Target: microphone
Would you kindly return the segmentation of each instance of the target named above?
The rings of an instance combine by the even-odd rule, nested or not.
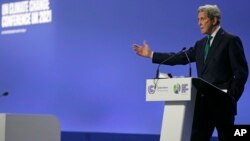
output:
[[[8,96],[10,94],[7,92],[5,92],[1,94],[0,97],[4,96]]]
[[[156,77],[154,78],[159,78],[159,70],[161,65],[166,62],[170,60],[175,57],[175,56],[180,54],[181,53],[185,50],[186,50],[186,47],[185,47],[181,49],[182,50],[177,53],[172,55],[166,59],[159,63],[156,71]]]
[[[192,77],[192,69],[190,59],[186,51],[184,51],[184,52],[189,64],[189,77]]]

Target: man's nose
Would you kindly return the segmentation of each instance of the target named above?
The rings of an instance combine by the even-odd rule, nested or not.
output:
[[[198,21],[198,25],[201,26],[202,25],[200,21]]]

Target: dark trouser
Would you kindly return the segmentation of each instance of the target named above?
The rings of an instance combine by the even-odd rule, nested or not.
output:
[[[224,96],[220,96],[216,95],[210,96],[207,95],[197,94],[194,115],[193,125],[192,130],[191,141],[210,141],[211,136],[212,136],[214,129],[216,128],[218,133],[218,137],[220,141],[231,141],[232,136],[231,133],[234,123],[234,107],[232,103],[231,99],[228,95]]]

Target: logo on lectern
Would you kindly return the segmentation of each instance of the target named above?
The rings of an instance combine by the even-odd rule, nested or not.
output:
[[[183,94],[187,94],[186,93],[189,89],[188,88],[188,84],[180,84],[178,83],[173,86],[173,90],[175,94],[181,94],[179,93]]]
[[[150,94],[154,94],[155,92],[155,86],[153,85],[149,85],[148,88],[148,93]]]
[[[181,90],[181,85],[179,84],[175,84],[173,88],[175,94],[179,94],[179,93]]]

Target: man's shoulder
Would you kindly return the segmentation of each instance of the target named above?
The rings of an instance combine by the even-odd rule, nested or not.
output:
[[[202,43],[206,42],[207,37],[205,35],[204,37],[200,39],[197,41],[196,40],[196,44],[204,44]]]
[[[226,43],[227,42],[240,42],[238,43],[242,44],[241,41],[240,37],[239,36],[234,34],[230,32],[224,31],[226,30],[221,29],[220,33],[219,31],[218,34],[219,32],[218,37],[216,34],[217,37],[216,38],[218,41]]]
[[[238,36],[231,32],[226,31],[222,28],[221,28],[218,33],[220,34],[218,35],[221,35],[225,37],[226,38],[240,38]]]

